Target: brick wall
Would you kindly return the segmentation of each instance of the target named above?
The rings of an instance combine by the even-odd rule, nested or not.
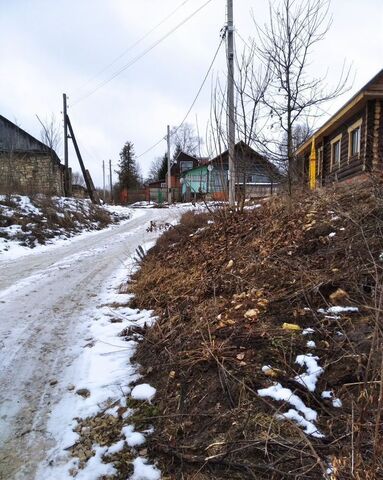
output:
[[[13,152],[9,153],[0,153],[0,194],[9,194],[13,193],[30,195],[28,194],[43,193],[49,195],[64,195],[64,169],[62,165],[58,163],[57,159],[52,159],[50,155],[46,153],[24,153]]]

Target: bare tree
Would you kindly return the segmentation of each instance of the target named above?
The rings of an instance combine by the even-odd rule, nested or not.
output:
[[[171,142],[174,148],[178,151],[182,151],[191,155],[196,156],[201,148],[202,140],[197,134],[192,124],[185,123],[179,127],[173,127],[170,132],[171,138]]]
[[[307,120],[305,123],[298,123],[293,126],[292,131],[292,137],[293,151],[295,152],[313,133],[313,129]],[[279,144],[279,153],[280,161],[278,158],[276,161],[283,174],[288,178],[289,165],[287,161],[288,155],[288,137],[286,132],[284,132]],[[294,157],[292,161],[293,162],[290,169],[293,173],[292,172],[292,177],[294,177],[294,173],[298,172],[297,158]]]
[[[346,91],[350,70],[343,67],[336,85],[330,88],[327,86],[325,76],[315,77],[309,73],[310,56],[316,44],[323,40],[331,25],[331,19],[329,15],[329,0],[281,0],[275,7],[275,2],[270,2],[270,23],[263,28],[257,26],[257,53],[262,62],[270,67],[271,75],[269,86],[263,97],[264,103],[268,110],[268,114],[272,120],[270,125],[271,129],[276,126],[278,131],[282,131],[279,140],[271,140],[264,137],[263,143],[271,154],[278,156],[280,138],[285,136],[287,147],[287,158],[278,158],[287,162],[289,190],[291,192],[292,170],[294,158],[294,128],[297,124],[319,115],[318,108],[327,101],[335,98]]]
[[[267,90],[270,80],[270,71],[268,66],[257,65],[255,55],[256,51],[255,42],[246,44],[240,55],[236,54],[236,67],[237,75],[235,80],[236,104],[236,123],[237,137],[245,143],[250,146],[257,142],[258,132],[262,127],[262,114],[263,98]]]
[[[234,80],[236,103],[236,140],[244,142],[247,146],[253,146],[258,144],[259,133],[263,127],[264,121],[262,117],[263,99],[268,86],[270,74],[268,68],[257,62],[255,44],[245,42],[245,46],[240,53],[236,52],[236,76]],[[226,85],[221,83],[219,76],[212,90],[210,118],[207,136],[207,149],[210,155],[214,157],[227,150],[227,110]],[[236,184],[240,184],[244,196],[249,175],[255,174],[253,162],[246,159],[243,155],[238,155],[235,160]],[[222,185],[226,191],[227,185],[227,175],[222,175]],[[222,167],[226,174],[228,167],[225,163]]]
[[[161,157],[157,157],[152,161],[146,181],[151,182],[163,180],[165,180],[165,179],[167,172],[167,154],[165,154],[165,155]]]
[[[42,127],[40,134],[41,141],[51,149],[55,151],[60,147],[62,138],[60,121],[56,118],[54,114],[51,114],[51,117],[44,120],[41,120],[37,114],[36,116]]]
[[[85,180],[80,172],[76,172],[72,173],[72,184],[75,185],[79,185],[85,187],[86,187],[86,183]]]

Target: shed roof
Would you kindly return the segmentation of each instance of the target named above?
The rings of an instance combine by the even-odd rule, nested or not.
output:
[[[59,163],[61,163],[55,151],[9,120],[0,114],[0,151],[5,152],[46,153],[51,154],[54,159]]]
[[[255,158],[260,165],[264,167],[273,175],[277,177],[281,177],[281,174],[276,166],[271,162],[264,156],[257,152],[251,147],[247,144],[241,140],[237,144],[236,142],[235,148],[236,152],[240,151],[240,152],[249,154]],[[229,155],[228,150],[224,151],[212,159],[209,163],[215,164],[224,162],[228,160]]]

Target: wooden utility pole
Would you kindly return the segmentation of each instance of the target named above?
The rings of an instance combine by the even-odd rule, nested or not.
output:
[[[109,169],[110,185],[110,189],[111,203],[115,203],[113,201],[113,188],[112,171],[112,162],[110,158],[109,163]]]
[[[65,167],[64,174],[64,192],[65,196],[69,196],[70,187],[69,184],[70,180],[69,177],[69,173],[68,150],[68,138],[67,105],[67,97],[65,93],[63,93],[63,113],[64,135],[64,163]]]
[[[227,52],[228,74],[228,78],[227,101],[228,109],[227,113],[228,117],[228,143],[229,165],[229,206],[235,206],[235,183],[236,178],[235,165],[235,116],[234,93],[234,32],[233,9],[233,0],[227,0]]]
[[[169,206],[172,202],[171,179],[171,170],[170,151],[170,127],[168,124],[167,129],[167,158],[168,176],[167,180],[168,194],[168,200]]]
[[[88,193],[90,198],[93,203],[99,203],[97,192],[95,190],[89,171],[85,167],[81,154],[71,123],[69,116],[65,115],[68,129],[69,127],[70,137],[72,140],[73,144],[81,169],[83,177],[86,183]]]
[[[102,163],[103,179],[103,198],[104,204],[106,199],[105,182],[105,162],[104,159]]]

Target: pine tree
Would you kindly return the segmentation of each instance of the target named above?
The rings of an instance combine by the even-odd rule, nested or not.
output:
[[[162,159],[161,167],[160,168],[158,174],[158,180],[165,180],[168,170],[167,153],[165,153]]]
[[[180,153],[183,151],[180,144],[178,142],[175,146],[174,152],[173,155],[173,161],[176,161]]]
[[[132,189],[140,187],[140,173],[139,168],[135,160],[134,146],[132,142],[127,141],[121,151],[120,154],[119,170],[118,172],[120,188],[125,188]]]

